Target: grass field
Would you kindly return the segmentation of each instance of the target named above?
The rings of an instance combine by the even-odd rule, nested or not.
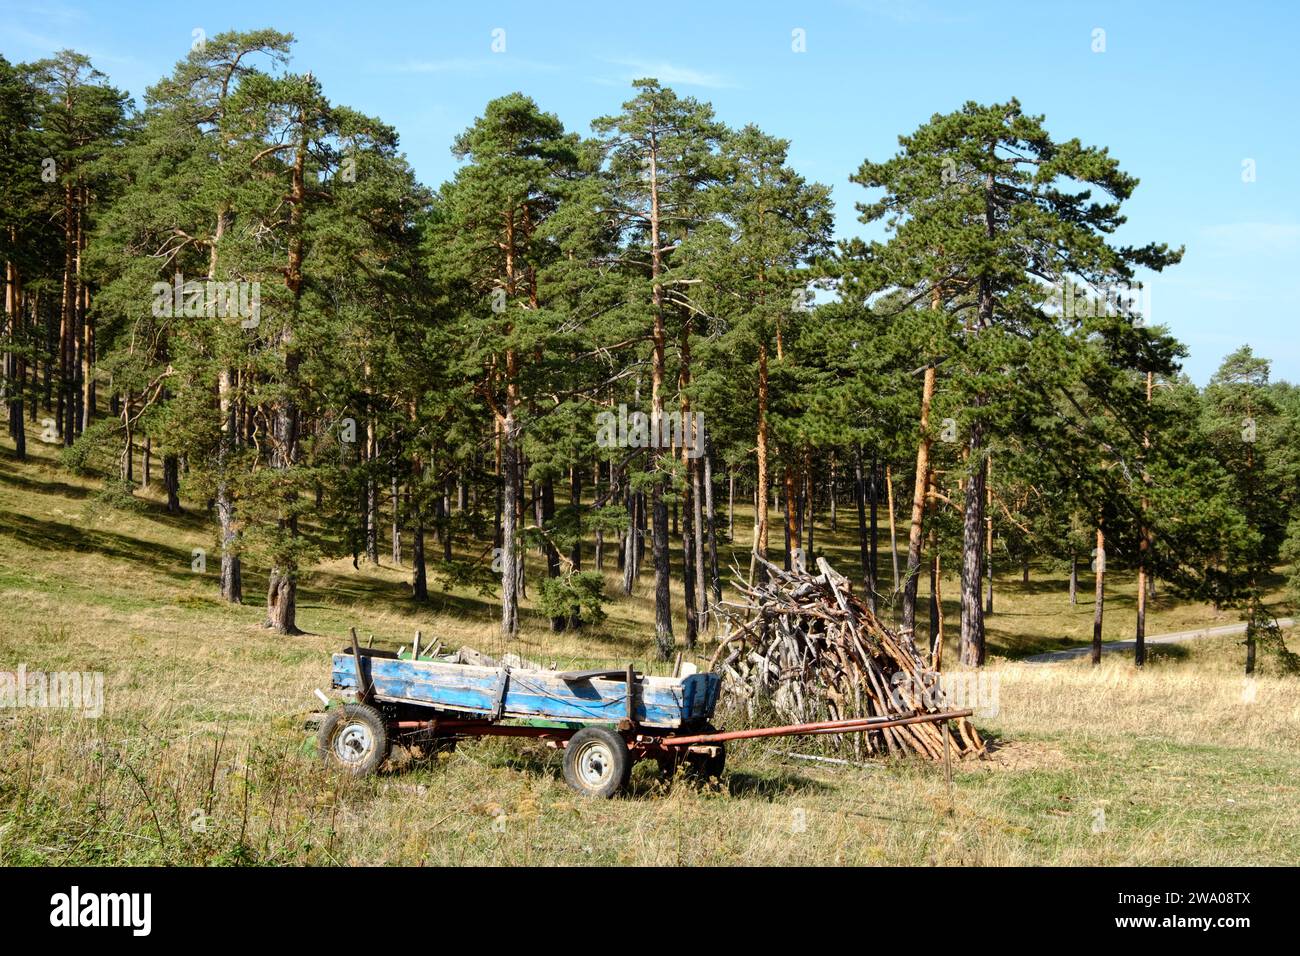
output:
[[[123,512],[97,500],[99,483],[61,470],[49,447],[32,440],[33,459],[20,463],[0,445],[0,670],[104,672],[105,708],[98,720],[51,709],[0,709],[0,864],[127,863],[242,864],[844,863],[849,864],[1297,864],[1300,856],[1300,679],[1278,675],[1268,657],[1253,682],[1241,676],[1242,650],[1233,637],[1158,648],[1143,673],[1118,655],[1101,665],[1017,663],[1015,657],[1088,639],[1092,605],[1069,605],[1063,574],[1037,567],[1027,587],[1016,573],[998,577],[989,641],[999,693],[997,716],[976,720],[993,745],[989,759],[958,765],[950,789],[940,768],[907,759],[841,767],[791,758],[799,741],[744,742],[729,753],[728,773],[717,787],[662,780],[641,765],[628,798],[596,804],[575,796],[561,781],[559,756],[539,745],[510,742],[473,743],[433,763],[409,763],[399,754],[391,771],[360,781],[319,768],[306,744],[303,717],[316,706],[311,690],[328,682],[327,656],[353,625],[380,644],[408,644],[416,628],[449,644],[500,650],[494,602],[470,593],[437,594],[428,608],[408,600],[404,569],[327,562],[307,575],[299,596],[300,637],[278,637],[261,628],[263,577],[246,572],[244,607],[216,601],[216,560],[203,575],[191,571],[191,548],[213,546],[210,528],[201,515],[166,516],[157,495],[141,492],[141,509]],[[526,612],[518,652],[547,660],[645,661],[650,649],[649,573],[631,598],[612,599],[606,624],[578,635],[553,636],[540,618]],[[1152,634],[1234,620],[1160,595],[1148,618]],[[1106,639],[1131,637],[1133,581],[1114,573],[1108,587]],[[819,534],[818,549],[851,574],[857,556],[846,525],[837,536]],[[742,552],[750,528],[743,514],[736,524]],[[956,630],[957,605],[945,607],[950,634]]]

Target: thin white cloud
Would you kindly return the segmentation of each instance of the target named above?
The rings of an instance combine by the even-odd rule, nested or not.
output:
[[[626,68],[630,71],[621,78],[626,82],[639,78],[652,77],[667,85],[695,86],[712,89],[734,88],[737,84],[721,74],[703,71],[687,66],[660,60],[656,61],[634,58],[617,58],[606,61],[612,64]]]
[[[1203,227],[1200,231],[1202,238],[1222,249],[1233,249],[1237,251],[1249,252],[1289,250],[1300,243],[1300,223],[1256,221],[1216,224]]]
[[[64,25],[76,23],[84,23],[87,19],[85,12],[79,9],[56,4],[44,3],[6,3],[0,7],[0,12],[10,16],[28,16],[47,24],[52,22]]]
[[[31,52],[15,56],[11,51],[8,55],[13,59],[39,60],[53,57],[59,52],[67,48],[88,56],[95,67],[107,73],[106,66],[113,65],[131,67],[144,65],[144,61],[132,55],[122,55],[109,52],[92,43],[34,32],[18,25],[11,25],[6,30],[6,39],[16,43],[20,49],[25,45]],[[109,82],[120,86],[110,76]]]

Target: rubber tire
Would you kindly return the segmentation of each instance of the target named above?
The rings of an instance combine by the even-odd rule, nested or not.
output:
[[[322,762],[335,768],[345,770],[357,776],[364,776],[376,772],[388,758],[391,746],[385,719],[376,709],[366,704],[348,703],[342,707],[331,709],[322,723],[317,737],[318,749]],[[348,726],[360,725],[368,732],[371,745],[368,751],[361,755],[354,761],[345,761],[337,753],[338,738]]]
[[[565,781],[576,792],[595,799],[610,799],[625,788],[630,776],[632,762],[626,741],[618,734],[604,728],[586,727],[576,732],[569,740],[565,748],[563,765]],[[594,782],[588,778],[593,767],[588,763],[584,777],[583,761],[598,755],[605,769]]]

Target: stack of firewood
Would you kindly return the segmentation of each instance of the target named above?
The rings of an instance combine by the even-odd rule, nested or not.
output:
[[[851,590],[848,582],[820,558],[817,563],[819,574],[784,570],[760,559],[766,579],[758,584],[737,583],[743,599],[720,606],[726,624],[711,666],[722,674],[724,699],[746,709],[751,720],[766,710],[792,723],[872,717],[896,718],[947,710],[938,676],[912,642],[889,630]],[[837,738],[860,753],[919,754],[932,759],[944,759],[943,729],[936,723],[912,723]],[[965,717],[952,720],[951,745],[956,756],[980,755],[985,747],[973,725]]]

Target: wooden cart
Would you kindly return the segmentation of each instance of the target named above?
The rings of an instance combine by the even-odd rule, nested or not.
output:
[[[971,714],[967,710],[884,719],[870,718],[720,732],[710,724],[720,689],[720,677],[710,673],[689,673],[675,678],[637,674],[632,666],[619,670],[560,671],[503,665],[487,666],[359,648],[354,639],[352,647],[332,657],[332,687],[345,692],[351,700],[330,703],[319,728],[318,745],[322,760],[356,774],[374,773],[385,763],[395,742],[425,754],[453,748],[460,739],[485,736],[530,737],[564,750],[564,777],[573,790],[594,797],[612,797],[625,788],[636,761],[653,758],[669,771],[680,765],[703,778],[722,776],[728,740],[801,734],[865,732],[908,723],[945,720]]]

